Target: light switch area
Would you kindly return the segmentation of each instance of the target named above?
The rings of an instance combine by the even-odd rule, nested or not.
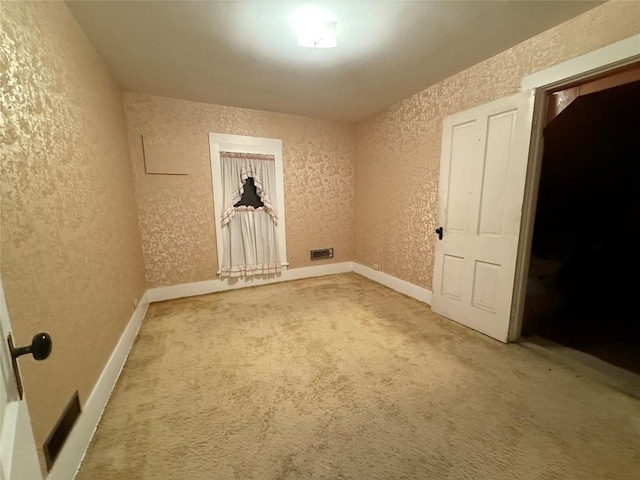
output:
[[[178,143],[159,136],[141,135],[141,140],[146,174],[173,175],[188,175],[187,162],[187,157],[184,151],[184,146]]]

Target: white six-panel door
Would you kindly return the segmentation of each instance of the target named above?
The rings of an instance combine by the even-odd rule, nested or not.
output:
[[[441,241],[435,233],[436,240],[432,308],[435,312],[504,342],[508,337],[516,262],[533,115],[534,92],[525,92],[449,116],[444,120],[441,157],[438,218],[442,233]]]

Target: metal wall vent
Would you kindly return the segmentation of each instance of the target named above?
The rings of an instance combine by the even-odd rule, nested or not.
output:
[[[50,471],[67,438],[81,413],[81,409],[78,392],[76,391],[64,411],[62,415],[57,422],[43,446],[47,470]]]
[[[324,249],[312,250],[310,252],[310,259],[313,260],[331,258],[333,258],[334,254],[333,253],[333,248],[326,248],[328,249]]]

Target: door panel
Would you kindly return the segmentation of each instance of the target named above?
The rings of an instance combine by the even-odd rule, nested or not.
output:
[[[475,264],[473,284],[472,305],[477,308],[492,312],[495,312],[496,306],[497,288],[500,269],[499,265],[478,261],[476,259]]]
[[[471,169],[473,146],[473,136],[475,128],[475,122],[471,122],[463,125],[458,125],[453,128],[451,133],[453,137],[450,164],[450,172],[448,180],[449,189],[447,201],[449,214],[446,219],[446,228],[450,231],[465,232],[467,225],[468,205],[464,196],[464,192],[470,188],[471,182]]]
[[[502,341],[507,342],[516,260],[532,123],[534,99],[533,91],[492,102],[448,117],[444,120],[440,176],[438,223],[445,227],[442,240],[436,239],[432,308],[436,312]]]
[[[510,148],[512,144],[512,140],[516,117],[516,112],[512,111],[505,114],[489,117],[487,141],[480,209],[480,223],[479,234],[499,235],[503,234],[504,207],[506,194],[507,176],[509,169]]]
[[[20,480],[24,479],[35,480],[43,479],[40,470],[26,402],[26,399],[20,400],[11,362],[11,357],[6,339],[11,330],[11,326],[5,301],[1,281],[0,283],[0,441],[0,480]]]
[[[461,296],[461,288],[462,270],[464,266],[464,258],[450,255],[445,255],[444,258],[442,285],[442,293],[453,299],[459,300]]]

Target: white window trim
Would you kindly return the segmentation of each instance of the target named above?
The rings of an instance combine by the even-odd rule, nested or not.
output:
[[[223,239],[220,221],[222,214],[222,181],[220,155],[220,151],[244,153],[266,154],[275,156],[276,190],[276,197],[278,216],[278,222],[276,229],[279,251],[284,271],[289,265],[286,254],[286,237],[283,171],[282,140],[270,138],[245,136],[215,133],[211,132],[209,136],[211,164],[213,203],[214,201],[214,220],[216,231],[218,266],[222,265],[223,257]]]

